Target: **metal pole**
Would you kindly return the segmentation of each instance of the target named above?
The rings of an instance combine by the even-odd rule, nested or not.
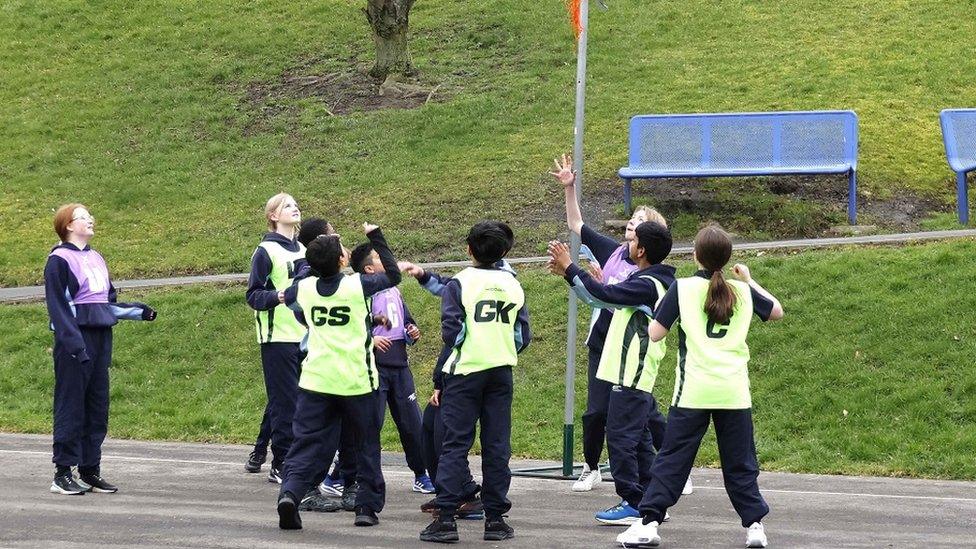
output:
[[[576,294],[570,289],[568,305],[567,356],[565,386],[564,428],[563,451],[563,476],[573,476],[574,446],[575,384],[578,302]],[[573,169],[576,175],[575,184],[577,198],[582,197],[583,169],[583,148],[587,41],[588,29],[588,0],[581,0],[580,15],[582,30],[578,40],[577,74],[576,87],[576,105],[574,135]],[[571,232],[570,239],[571,257],[579,258],[580,237]]]

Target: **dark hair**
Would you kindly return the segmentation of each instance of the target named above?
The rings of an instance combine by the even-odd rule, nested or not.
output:
[[[704,268],[712,272],[704,307],[704,311],[710,320],[717,324],[727,324],[732,315],[736,302],[736,295],[732,288],[725,280],[722,270],[731,258],[732,246],[731,237],[717,224],[709,224],[698,232],[695,238],[694,247],[696,259]]]
[[[514,235],[511,229],[507,224],[497,221],[483,221],[474,225],[469,231],[466,241],[475,260],[482,265],[489,266],[495,264],[505,256],[514,244]]]
[[[310,242],[307,248],[305,256],[310,268],[321,276],[327,277],[336,274],[340,271],[340,261],[343,251],[338,235],[321,235]]]
[[[668,256],[672,248],[673,241],[670,231],[664,226],[658,223],[649,221],[640,223],[635,229],[635,235],[637,242],[637,246],[644,249],[645,256],[651,264],[659,264]]]
[[[297,238],[298,241],[307,248],[314,239],[321,235],[332,234],[328,222],[324,218],[314,217],[302,222]]]
[[[350,265],[353,270],[358,273],[364,273],[365,267],[371,263],[371,253],[374,249],[370,243],[364,243],[357,246],[350,254]]]

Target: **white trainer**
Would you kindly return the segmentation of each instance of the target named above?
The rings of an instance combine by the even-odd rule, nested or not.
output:
[[[748,527],[746,545],[747,548],[765,548],[768,543],[763,524],[760,522],[755,522]]]
[[[684,495],[689,495],[693,493],[694,489],[691,478],[689,477],[686,482],[682,490],[681,494]]]
[[[596,470],[591,470],[588,465],[584,464],[582,472],[578,480],[573,483],[572,491],[579,492],[591,491],[596,484],[602,482],[602,476],[598,467]]]
[[[657,530],[658,526],[657,522],[653,521],[645,525],[642,521],[638,521],[630,526],[628,529],[617,536],[616,541],[626,548],[654,548],[659,547],[661,540]]]

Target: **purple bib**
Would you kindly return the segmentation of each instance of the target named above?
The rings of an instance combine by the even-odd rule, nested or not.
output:
[[[608,285],[617,284],[627,279],[629,275],[637,270],[637,266],[629,262],[629,251],[628,247],[625,243],[612,253],[610,257],[602,268],[603,278],[603,284]]]
[[[80,288],[72,297],[72,303],[79,304],[108,303],[109,283],[109,273],[106,263],[100,254],[94,250],[80,251],[59,247],[52,251],[50,255],[60,257],[66,261],[71,272],[78,282]]]
[[[404,313],[403,300],[399,288],[393,287],[376,294],[372,298],[372,305],[371,312],[375,315],[384,315],[389,319],[392,327],[388,329],[384,326],[374,326],[371,333],[375,336],[382,336],[394,340],[405,340]]]

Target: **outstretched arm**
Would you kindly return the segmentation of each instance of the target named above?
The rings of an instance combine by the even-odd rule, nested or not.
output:
[[[554,159],[554,171],[548,172],[562,184],[564,190],[567,226],[573,232],[578,235],[581,235],[583,222],[575,186],[576,175],[572,170],[572,157],[564,154],[561,159]]]

